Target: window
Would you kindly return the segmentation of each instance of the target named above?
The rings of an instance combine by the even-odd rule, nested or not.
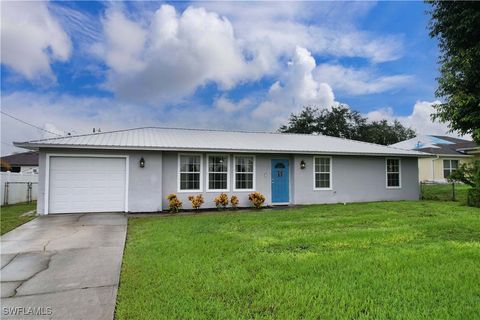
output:
[[[193,155],[179,154],[179,191],[201,191],[201,175],[202,157],[199,155]]]
[[[386,161],[387,183],[387,188],[400,188],[401,186],[401,180],[400,175],[401,177],[400,159],[387,159]]]
[[[235,166],[234,164],[235,172],[235,190],[244,191],[252,191],[255,189],[255,185],[254,181],[255,177],[254,173],[255,167],[255,156],[235,156]]]
[[[226,155],[208,155],[207,187],[209,191],[229,191],[229,157]]]
[[[314,189],[317,190],[327,189],[331,189],[331,157],[314,157]]]
[[[453,171],[457,170],[459,165],[459,161],[457,160],[443,160],[443,170],[444,178],[446,179]]]

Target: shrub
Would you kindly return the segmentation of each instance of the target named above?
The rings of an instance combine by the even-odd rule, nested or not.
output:
[[[178,213],[179,211],[182,207],[182,203],[177,197],[177,195],[172,193],[173,194],[170,194],[166,197],[169,202],[169,205],[168,210],[171,212]]]
[[[199,195],[193,196],[189,196],[188,199],[192,204],[193,209],[198,210],[204,202],[203,196],[200,193]]]
[[[225,209],[227,206],[229,202],[228,195],[224,193],[221,193],[219,196],[214,199],[214,201],[216,205],[216,207],[220,209],[221,208]]]
[[[236,209],[239,203],[239,200],[237,196],[233,195],[231,198],[230,202],[232,206],[232,208]]]
[[[468,185],[473,188],[468,191],[467,198],[467,203],[469,206],[480,207],[480,160],[476,160],[472,163],[465,163],[460,165],[458,169],[451,173],[448,179],[451,181],[459,181]]]
[[[473,188],[469,190],[468,189],[467,200],[467,205],[470,206],[475,207],[479,207],[480,209],[480,188]]]
[[[264,195],[263,195],[259,192],[254,192],[250,194],[249,193],[248,199],[249,197],[249,200],[256,209],[257,207],[257,209],[262,207],[266,199]]]

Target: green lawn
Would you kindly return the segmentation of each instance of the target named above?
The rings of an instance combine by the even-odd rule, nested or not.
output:
[[[320,205],[282,211],[209,214],[189,216],[138,218],[129,219],[128,238],[124,257],[115,319],[394,319],[471,319],[480,317],[480,210],[451,202],[418,202],[392,202],[339,205]]]
[[[453,195],[452,184],[430,184],[432,185],[422,184],[421,187],[421,192],[424,200],[429,200],[452,201]],[[470,188],[470,186],[462,184],[455,184],[455,200],[463,204],[465,204],[467,200],[467,193]]]
[[[1,206],[0,209],[0,223],[1,221],[0,227],[2,235],[7,232],[33,219],[33,216],[20,216],[29,211],[36,209],[36,202],[31,203],[23,203],[11,205]]]

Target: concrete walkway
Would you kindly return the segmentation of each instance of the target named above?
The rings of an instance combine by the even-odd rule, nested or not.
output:
[[[1,251],[1,319],[7,319],[113,319],[115,304],[127,227],[127,218],[121,214],[68,214],[39,217],[0,237]]]

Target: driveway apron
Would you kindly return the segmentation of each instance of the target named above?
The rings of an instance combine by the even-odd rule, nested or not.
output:
[[[122,214],[108,213],[70,214],[41,216],[0,237],[1,253],[1,271],[0,275],[1,297],[1,319],[8,319],[113,319],[128,219]]]

